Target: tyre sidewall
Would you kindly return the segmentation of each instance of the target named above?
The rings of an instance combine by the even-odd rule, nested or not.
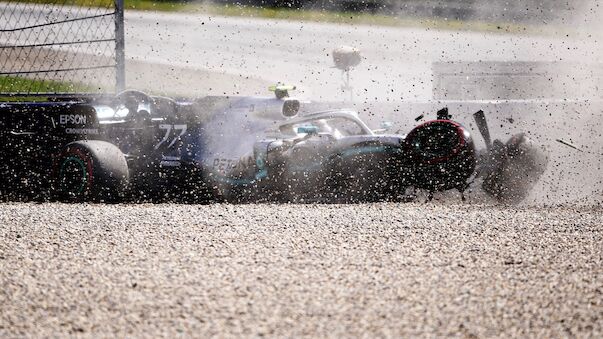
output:
[[[63,201],[67,201],[76,202],[88,200],[93,196],[94,178],[94,161],[89,151],[77,145],[68,145],[55,162],[54,180],[55,190],[57,198]],[[82,170],[80,175],[69,178],[69,171],[74,169]],[[75,182],[81,179],[81,183]]]
[[[122,197],[129,180],[129,171],[124,155],[115,145],[102,141],[90,140],[92,141],[78,141],[68,144],[55,162],[54,169],[54,189],[58,199],[70,202],[93,201],[116,201]],[[69,171],[75,172],[81,171],[69,179]]]

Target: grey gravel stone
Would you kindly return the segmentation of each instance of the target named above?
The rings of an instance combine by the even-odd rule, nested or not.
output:
[[[343,205],[86,205],[9,203],[0,205],[0,337],[96,336],[285,336],[289,337],[394,336],[603,337],[603,210],[599,207],[504,207],[474,204],[431,203]]]

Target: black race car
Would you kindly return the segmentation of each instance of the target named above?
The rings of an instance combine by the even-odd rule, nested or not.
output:
[[[476,113],[475,117],[488,146],[486,150],[476,151],[469,130],[451,119],[446,109],[439,111],[436,119],[419,125],[404,135],[391,135],[372,130],[351,110],[337,110],[300,114],[300,101],[288,97],[287,88],[275,88],[277,98],[253,97],[206,97],[194,100],[176,101],[170,98],[150,96],[138,91],[128,90],[113,97],[101,96],[54,97],[46,102],[16,102],[0,104],[0,175],[2,195],[5,199],[56,199],[68,201],[100,200],[161,201],[172,199],[197,202],[221,200],[234,201],[278,201],[351,202],[407,199],[414,189],[423,189],[430,193],[454,189],[464,192],[477,177],[486,192],[502,201],[518,201],[526,196],[546,167],[546,155],[523,135],[515,135],[507,143],[491,142],[483,112]]]

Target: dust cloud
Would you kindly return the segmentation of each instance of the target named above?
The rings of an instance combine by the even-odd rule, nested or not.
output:
[[[603,203],[603,123],[603,26],[601,20],[603,16],[603,9],[598,1],[587,1],[578,6],[568,22],[575,30],[576,40],[580,40],[587,56],[578,67],[569,67],[558,69],[565,77],[557,86],[572,85],[572,80],[583,78],[582,86],[573,86],[574,93],[568,93],[569,96],[586,98],[574,103],[569,102],[551,105],[549,115],[544,115],[541,120],[533,120],[535,128],[543,128],[540,132],[546,139],[546,145],[551,155],[548,171],[542,179],[538,189],[533,194],[532,201],[543,203],[566,203],[599,204]],[[578,150],[571,148],[559,140],[573,144]]]
[[[413,118],[423,113],[431,114],[443,106],[449,106],[455,118],[472,129],[471,113],[481,109],[487,112],[494,137],[506,140],[513,134],[524,132],[550,153],[549,167],[533,194],[525,202],[529,204],[600,204],[603,200],[602,166],[603,140],[601,133],[603,73],[601,9],[596,0],[564,6],[552,21],[556,28],[541,34],[504,34],[431,29],[423,27],[409,28],[366,26],[348,26],[261,19],[165,15],[126,15],[129,55],[133,61],[162,64],[168,73],[157,72],[152,80],[142,72],[133,73],[129,81],[151,90],[160,86],[163,93],[176,90],[182,96],[199,96],[204,93],[216,95],[271,95],[265,89],[267,84],[279,81],[298,85],[312,100],[337,102],[337,107],[352,106],[358,109],[362,118],[376,123],[385,120],[394,121],[401,133],[408,132],[414,123]],[[486,68],[493,64],[508,63],[515,65],[525,61],[527,71],[514,74],[500,73],[498,78],[491,78],[493,93],[507,86],[510,93],[525,92],[515,97],[504,96],[440,97],[435,95],[433,66],[435,62],[450,62],[479,63]],[[364,60],[353,72],[354,102],[346,102],[348,94],[341,91],[340,71],[334,69],[329,53],[341,44],[359,47]],[[473,94],[487,86],[478,81],[465,92]],[[451,90],[462,87],[458,80],[445,86]],[[548,21],[543,19],[533,23],[549,27]],[[576,146],[577,150],[560,143],[559,139]],[[543,70],[539,73],[530,71],[533,65]],[[535,85],[525,80],[535,75]],[[184,70],[182,77],[176,75],[179,68]],[[223,79],[215,81],[214,74],[221,75]],[[158,41],[151,39],[150,35],[162,37]],[[526,95],[526,91],[535,91],[536,95]],[[478,131],[473,128],[480,147]]]

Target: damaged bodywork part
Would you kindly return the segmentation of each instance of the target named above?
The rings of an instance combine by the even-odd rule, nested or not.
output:
[[[4,198],[57,199],[68,201],[111,201],[125,199],[131,201],[163,201],[173,199],[195,202],[212,201],[234,201],[358,202],[402,199],[409,189],[422,188],[430,193],[454,189],[464,192],[476,177],[482,177],[484,191],[501,201],[520,201],[532,187],[520,178],[532,183],[540,177],[546,165],[545,154],[523,135],[516,135],[504,144],[497,140],[491,143],[483,112],[476,113],[476,119],[487,144],[487,150],[476,150],[470,133],[464,126],[452,120],[446,108],[437,112],[437,119],[420,124],[404,135],[390,135],[371,130],[352,110],[332,110],[301,114],[299,100],[287,96],[267,97],[205,97],[193,100],[177,101],[170,98],[150,96],[142,92],[129,90],[113,96],[71,98],[42,103],[7,103],[0,105],[0,132],[3,141],[0,151],[2,194]]]

